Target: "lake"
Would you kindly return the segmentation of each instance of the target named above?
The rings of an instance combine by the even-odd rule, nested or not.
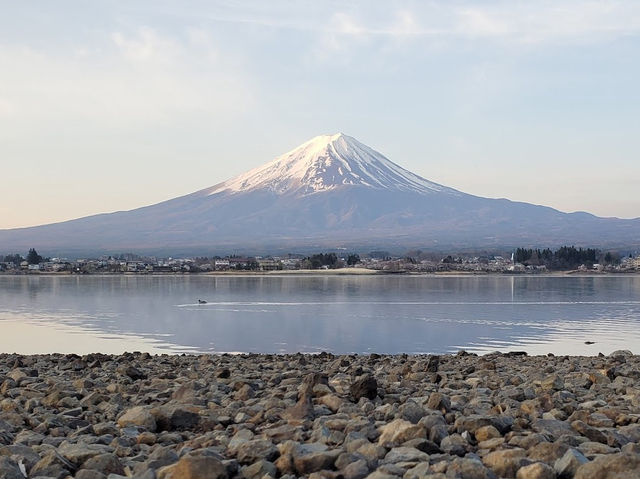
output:
[[[640,354],[640,276],[334,276],[322,275],[208,276],[28,276],[0,276],[0,351],[26,354],[60,352],[102,352],[147,351],[152,353],[247,352],[279,353],[328,351],[335,353],[446,353],[464,349],[473,352],[524,350],[532,354],[606,354],[617,349],[628,349]]]

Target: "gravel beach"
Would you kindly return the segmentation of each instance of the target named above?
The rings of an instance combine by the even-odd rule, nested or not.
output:
[[[116,479],[124,476],[148,479],[230,478],[260,479],[305,477],[338,479],[499,478],[535,479],[640,478],[640,357],[624,350],[607,356],[585,357],[557,356],[528,356],[523,353],[476,355],[461,352],[456,355],[431,356],[383,355],[248,355],[152,356],[145,353],[25,356],[0,354],[0,479],[46,478]]]

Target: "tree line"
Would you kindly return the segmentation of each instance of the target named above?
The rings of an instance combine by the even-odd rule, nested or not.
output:
[[[4,256],[0,256],[0,261],[7,263],[13,263],[19,266],[23,261],[27,261],[29,265],[30,264],[39,264],[46,260],[46,259],[39,255],[35,249],[31,248],[27,254],[26,258],[19,254],[9,254]]]
[[[329,253],[319,253],[304,258],[301,262],[301,269],[319,269],[323,268],[334,269],[343,267],[345,262],[349,266],[355,265],[361,261],[359,254],[349,254],[345,261],[341,260],[336,253],[331,252]]]
[[[574,269],[582,265],[591,267],[595,264],[618,264],[621,258],[615,253],[608,252],[604,253],[598,249],[590,248],[577,248],[574,246],[563,246],[553,252],[550,248],[542,249],[537,249],[517,248],[514,254],[514,261],[525,265],[538,266],[545,266],[550,269]]]

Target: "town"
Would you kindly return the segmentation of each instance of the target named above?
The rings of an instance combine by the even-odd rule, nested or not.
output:
[[[612,252],[603,253],[598,250],[569,247],[563,247],[554,252],[550,250],[517,249],[510,254],[506,253],[502,255],[472,254],[445,255],[425,252],[418,250],[399,256],[383,251],[374,251],[364,254],[341,254],[332,252],[309,255],[291,254],[280,256],[246,256],[163,258],[135,254],[105,255],[95,258],[78,259],[56,258],[43,258],[32,248],[25,258],[18,254],[0,255],[0,273],[15,274],[37,274],[48,273],[71,274],[183,274],[248,272],[246,273],[267,272],[341,270],[357,272],[404,273],[452,273],[537,274],[555,271],[606,273],[629,273],[640,272],[640,256],[632,254],[621,256]]]

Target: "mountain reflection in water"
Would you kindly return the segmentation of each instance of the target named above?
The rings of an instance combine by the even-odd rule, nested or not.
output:
[[[498,350],[525,350],[533,354],[597,354],[625,348],[640,353],[640,276],[623,276],[301,276],[0,276],[0,351],[24,353],[149,351],[153,353],[200,352],[307,352],[330,351],[336,353],[444,353],[464,349],[480,353]]]

